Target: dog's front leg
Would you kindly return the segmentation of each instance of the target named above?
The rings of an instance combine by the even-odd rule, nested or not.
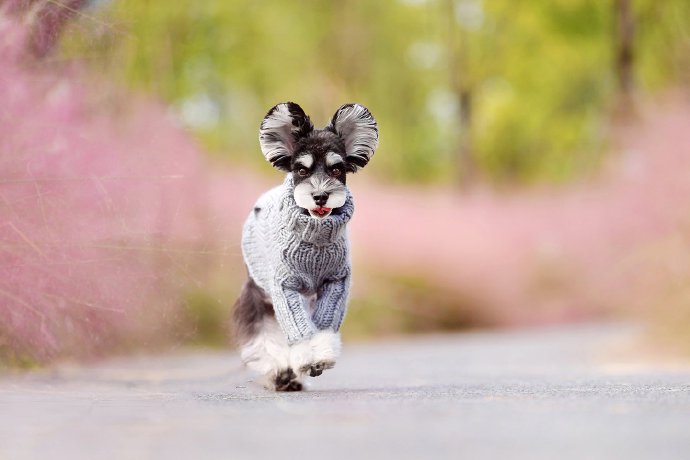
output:
[[[319,332],[309,340],[309,345],[312,355],[312,362],[309,368],[310,376],[320,376],[323,370],[333,368],[340,353],[341,347],[340,336],[338,332],[343,320],[346,308],[350,284],[349,271],[342,278],[328,280],[321,286],[317,294],[316,305],[312,319]]]
[[[309,369],[313,361],[313,355],[310,344],[310,339],[315,336],[317,330],[311,319],[303,296],[293,286],[297,283],[287,283],[274,286],[273,304],[276,319],[286,339],[289,349],[288,367],[284,369],[276,369],[274,380],[275,389],[279,391],[288,391],[302,388],[302,380],[305,373],[305,369]]]

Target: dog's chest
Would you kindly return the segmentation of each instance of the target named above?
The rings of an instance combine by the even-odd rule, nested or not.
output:
[[[283,261],[292,273],[299,276],[308,288],[314,288],[320,285],[324,279],[337,276],[346,269],[349,261],[346,241],[343,237],[341,241],[320,245],[303,241],[293,240],[282,253]]]

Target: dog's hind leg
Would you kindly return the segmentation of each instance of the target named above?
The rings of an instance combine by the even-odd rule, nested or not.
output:
[[[303,388],[299,376],[290,367],[290,351],[287,341],[274,316],[273,306],[265,292],[250,278],[243,287],[240,296],[235,305],[233,316],[236,334],[241,348],[241,358],[247,366],[264,376],[266,386],[277,391],[299,391]]]

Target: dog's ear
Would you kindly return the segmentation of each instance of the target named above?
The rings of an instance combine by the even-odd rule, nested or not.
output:
[[[259,138],[261,149],[266,159],[275,167],[285,171],[289,171],[292,156],[295,152],[296,145],[299,139],[308,135],[313,131],[313,126],[309,118],[298,104],[291,102],[279,103],[269,110],[261,124]]]
[[[378,145],[378,129],[377,124],[374,118],[367,108],[358,104],[349,103],[342,106],[336,111],[329,124],[325,129],[329,130],[341,137],[345,144],[346,154],[346,160],[349,170],[354,172],[363,167],[368,163]]]

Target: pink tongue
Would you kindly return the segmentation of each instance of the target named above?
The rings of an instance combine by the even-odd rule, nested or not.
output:
[[[322,208],[316,208],[315,211],[320,215],[326,214],[325,213],[330,211],[330,208],[320,207]]]

